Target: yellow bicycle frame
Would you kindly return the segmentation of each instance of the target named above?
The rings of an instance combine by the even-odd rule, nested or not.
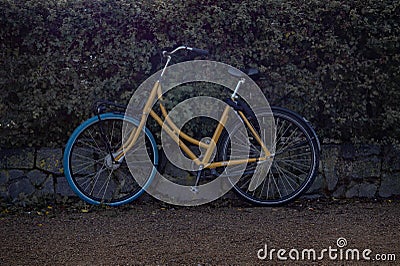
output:
[[[263,157],[238,159],[226,161],[210,162],[210,159],[216,147],[216,144],[228,119],[231,108],[230,106],[226,106],[223,112],[209,144],[196,140],[180,130],[179,129],[168,116],[168,113],[162,103],[159,104],[164,120],[152,110],[152,105],[157,96],[161,101],[162,97],[162,91],[160,81],[157,81],[154,85],[149,97],[143,109],[141,120],[136,130],[132,131],[128,139],[125,144],[117,153],[114,160],[117,161],[121,159],[127,151],[129,151],[135,144],[147,120],[147,116],[150,115],[166,132],[179,146],[187,155],[192,160],[200,167],[212,169],[213,168],[224,166],[236,165],[268,160],[272,157],[271,153],[263,142],[261,138],[246,117],[241,111],[238,111],[239,115],[262,148],[265,154]],[[201,160],[193,153],[185,143],[180,140],[185,140],[193,144],[206,149],[206,151],[203,159]]]

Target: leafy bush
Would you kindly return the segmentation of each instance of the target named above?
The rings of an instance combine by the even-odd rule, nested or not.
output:
[[[263,74],[258,82],[271,103],[293,109],[311,120],[324,142],[365,141],[369,142],[396,141],[400,133],[398,126],[400,121],[400,40],[400,2],[391,0],[343,1],[290,1],[262,0],[242,1],[222,0],[217,2],[209,0],[161,1],[100,0],[96,1],[22,0],[0,0],[0,83],[2,95],[0,102],[0,147],[35,145],[40,146],[62,145],[76,126],[91,115],[92,103],[99,99],[108,99],[127,104],[133,90],[149,75],[160,67],[159,51],[163,48],[183,44],[210,49],[210,59],[224,62],[238,67],[249,66],[258,67]]]

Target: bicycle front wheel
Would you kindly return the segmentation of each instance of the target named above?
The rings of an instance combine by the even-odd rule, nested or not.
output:
[[[310,187],[314,179],[319,163],[319,148],[318,141],[312,130],[304,119],[290,111],[282,108],[271,108],[274,116],[276,129],[276,146],[275,155],[271,166],[268,172],[262,173],[265,177],[262,183],[254,190],[249,190],[249,186],[251,179],[256,171],[257,163],[248,163],[245,171],[238,181],[234,186],[235,191],[246,200],[254,204],[266,206],[275,206],[288,203],[296,199]],[[230,144],[231,141],[240,142],[239,145],[250,147],[250,156],[257,157],[261,151],[261,147],[251,136],[250,131],[248,140],[241,138],[235,136],[234,130],[231,135],[222,141],[221,150],[222,160],[229,160]],[[263,119],[263,116],[270,117],[269,112],[259,115],[259,119]],[[250,120],[250,121],[257,129],[257,122]]]
[[[118,150],[122,145],[122,131],[124,123],[128,123],[130,128],[135,129],[140,122],[131,118],[125,118],[123,114],[113,113],[104,113],[99,116],[95,116],[81,124],[73,133],[68,141],[65,149],[63,162],[65,175],[68,182],[73,191],[83,200],[91,204],[97,205],[102,204],[113,206],[124,204],[132,201],[139,197],[144,191],[144,187],[148,185],[151,181],[156,172],[155,167],[148,169],[148,177],[147,181],[143,187],[138,184],[130,172],[125,159],[117,163],[114,162],[112,154]],[[149,156],[155,166],[158,161],[158,152],[156,143],[150,131],[145,128],[143,131],[146,142],[146,147],[135,147],[129,152],[133,152],[142,156]],[[141,167],[139,163],[137,167]]]

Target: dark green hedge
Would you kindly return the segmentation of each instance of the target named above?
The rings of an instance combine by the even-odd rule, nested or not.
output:
[[[238,66],[256,66],[262,70],[262,79],[258,81],[271,103],[296,110],[311,120],[324,142],[341,141],[395,141],[400,134],[400,67],[400,2],[387,0],[329,1],[225,0],[151,1],[113,0],[83,1],[31,0],[0,0],[0,82],[1,90],[0,113],[0,147],[35,145],[62,145],[77,124],[90,116],[92,102],[102,98],[126,103],[134,89],[149,75],[159,67],[159,50],[179,43],[210,49],[210,58]]]

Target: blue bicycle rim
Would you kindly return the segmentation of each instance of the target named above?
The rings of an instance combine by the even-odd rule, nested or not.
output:
[[[94,200],[90,198],[80,191],[76,185],[73,181],[70,170],[70,154],[73,145],[78,136],[83,132],[86,128],[99,120],[98,116],[95,116],[85,121],[75,129],[68,141],[65,148],[63,159],[64,174],[73,192],[77,195],[83,200],[91,204],[96,205],[102,204],[101,202]],[[158,154],[157,145],[155,140],[152,134],[149,129],[144,127],[143,130],[150,141],[152,146],[154,163],[153,168],[147,181],[141,189],[136,193],[130,197],[121,201],[114,202],[108,203],[104,203],[105,205],[114,206],[122,205],[130,202],[138,198],[145,190],[149,186],[153,179],[157,171],[156,167],[158,163]],[[122,114],[112,113],[105,113],[100,115],[100,119],[104,120],[109,119],[117,119],[126,120],[132,123],[137,126],[139,125],[139,121],[135,119],[130,117],[126,117]]]

